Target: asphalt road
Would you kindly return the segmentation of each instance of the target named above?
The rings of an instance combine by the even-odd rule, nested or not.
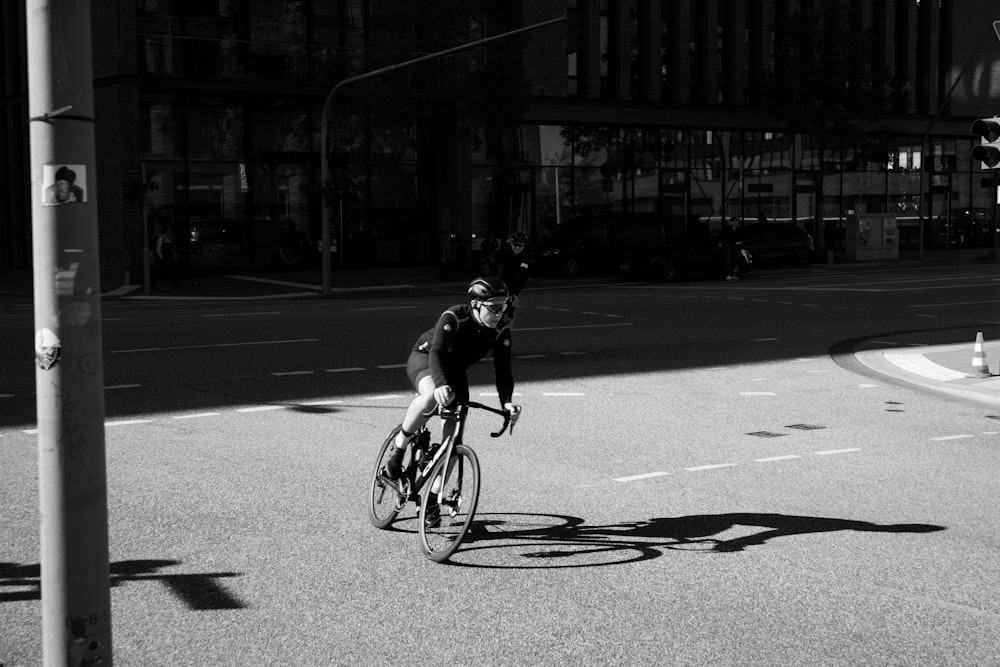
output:
[[[995,524],[1000,456],[1000,414],[981,405],[950,400],[864,374],[842,350],[877,345],[888,336],[934,344],[965,342],[979,330],[998,337],[997,282],[994,267],[948,266],[859,273],[761,272],[740,283],[606,283],[527,292],[518,311],[515,370],[524,416],[512,436],[490,440],[491,417],[475,415],[465,438],[480,455],[484,478],[475,535],[446,566],[422,558],[411,517],[388,531],[373,530],[364,513],[372,460],[383,435],[401,416],[409,397],[402,364],[412,339],[457,297],[440,293],[391,298],[148,305],[106,302],[103,315],[115,659],[121,665],[367,664],[645,664],[1000,665],[1000,531]],[[33,430],[33,369],[17,349],[31,349],[30,310],[0,309],[0,507],[0,665],[40,664],[36,437]],[[491,401],[491,369],[487,362],[473,369],[474,394]]]

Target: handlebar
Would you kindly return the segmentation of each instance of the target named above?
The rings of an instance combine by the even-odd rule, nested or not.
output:
[[[494,438],[500,437],[507,429],[512,434],[514,426],[517,422],[522,411],[521,406],[515,406],[511,411],[500,409],[474,401],[468,401],[464,405],[471,408],[481,409],[498,415],[504,417],[504,423],[500,430],[489,434]],[[436,410],[438,414],[448,413],[457,414],[462,406],[455,406],[454,408],[438,406]]]

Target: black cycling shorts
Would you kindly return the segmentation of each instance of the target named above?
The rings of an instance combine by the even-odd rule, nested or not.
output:
[[[431,375],[429,364],[429,354],[418,351],[412,351],[407,361],[406,372],[409,380],[414,390],[419,392],[419,383],[423,377]],[[469,391],[468,380],[464,369],[450,369],[446,368],[445,372],[457,402],[466,403],[469,399]]]

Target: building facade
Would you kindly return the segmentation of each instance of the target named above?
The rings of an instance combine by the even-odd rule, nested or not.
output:
[[[793,221],[804,226],[830,251],[842,248],[844,223],[852,212],[895,214],[902,248],[995,247],[996,173],[972,162],[971,120],[992,115],[1000,85],[1000,43],[990,27],[992,3],[981,0],[850,0],[854,30],[879,36],[879,62],[902,83],[903,107],[867,125],[876,151],[851,136],[824,137],[785,125],[780,113],[754,92],[756,84],[773,76],[791,18],[823,0],[538,0],[510,3],[505,25],[479,26],[470,39],[572,13],[568,23],[543,27],[512,43],[522,50],[527,98],[521,116],[487,129],[480,142],[454,134],[430,162],[418,141],[362,126],[353,144],[330,149],[352,168],[352,198],[322,183],[320,151],[323,105],[333,85],[366,69],[364,56],[381,0],[91,0],[102,272],[111,280],[139,281],[145,240],[159,227],[169,226],[186,241],[193,266],[253,269],[316,263],[324,209],[329,217],[334,267],[435,263],[477,238],[525,231],[534,237],[574,216],[600,212],[654,211],[667,218],[674,233],[714,227],[721,219]],[[0,175],[9,186],[0,192],[0,268],[29,268],[31,262],[24,3],[1,3],[2,73]],[[334,114],[330,124],[348,125]]]

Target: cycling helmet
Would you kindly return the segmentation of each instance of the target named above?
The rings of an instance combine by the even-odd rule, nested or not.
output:
[[[525,245],[528,241],[528,237],[526,233],[518,231],[516,231],[510,234],[509,243],[514,244],[518,244]]]
[[[487,301],[497,298],[504,298],[508,296],[508,289],[506,285],[500,278],[492,276],[475,278],[468,286],[467,292],[471,301]]]

